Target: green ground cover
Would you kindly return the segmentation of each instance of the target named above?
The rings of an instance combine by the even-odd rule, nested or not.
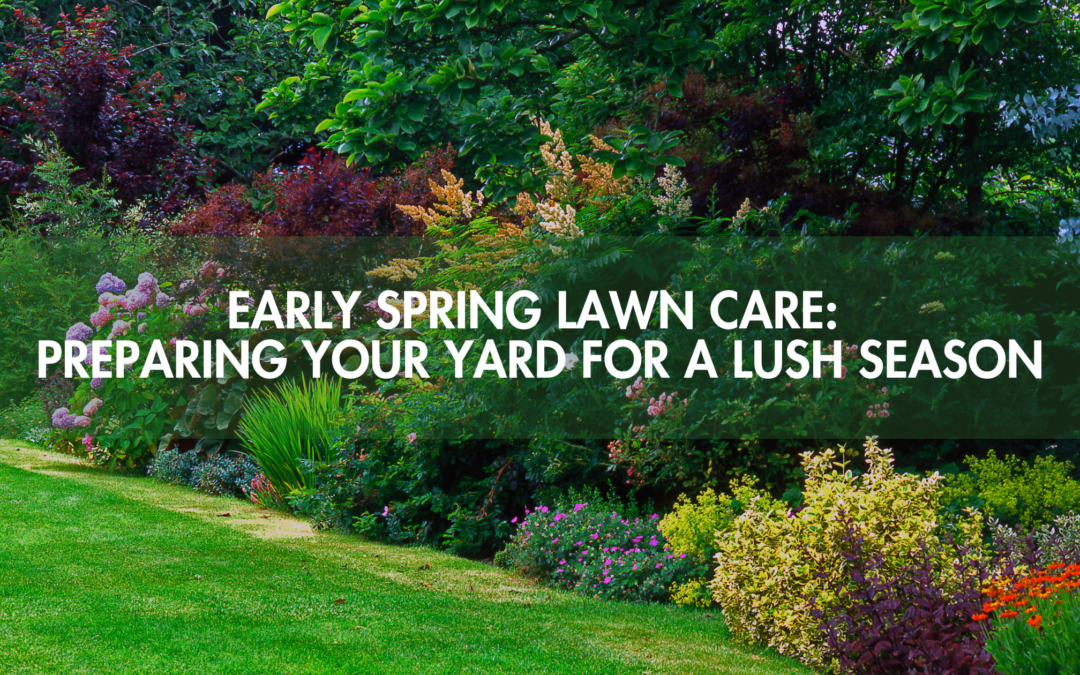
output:
[[[535,587],[496,568],[423,548],[393,547],[344,536],[313,532],[300,520],[231,498],[208,496],[180,486],[158,484],[142,477],[102,473],[70,457],[42,452],[21,443],[0,440],[0,577],[0,671],[7,673],[245,673],[575,673],[810,673],[789,660],[734,643],[718,614],[661,606],[605,602]]]

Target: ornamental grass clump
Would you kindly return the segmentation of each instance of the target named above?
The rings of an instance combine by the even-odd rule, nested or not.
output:
[[[591,498],[586,501],[567,499],[529,511],[500,559],[506,566],[555,586],[602,599],[663,602],[670,601],[672,584],[703,576],[708,568],[704,562],[686,554],[673,552],[658,529],[659,514],[645,515],[636,508]]]
[[[939,517],[940,477],[936,474],[925,478],[895,472],[891,450],[879,448],[874,437],[864,444],[867,471],[857,476],[851,468],[848,448],[802,454],[806,476],[803,507],[794,512],[762,492],[748,499],[745,510],[717,540],[717,566],[711,588],[733,632],[816,666],[826,665],[823,623],[852,604],[845,554],[852,554],[852,538],[861,539],[860,555],[881,557],[874,574],[883,579],[894,577],[928,546],[936,583],[949,592],[958,584],[952,551],[938,544],[945,533],[955,531],[955,539],[976,557],[981,556],[981,522],[973,512],[967,512],[950,526]]]
[[[314,381],[288,381],[280,385],[277,392],[270,391],[256,396],[248,402],[240,431],[246,447],[258,464],[278,495],[284,497],[298,488],[311,489],[315,487],[312,475],[301,470],[301,459],[311,462],[325,461],[331,444],[329,435],[330,429],[341,410],[341,380],[324,378]]]

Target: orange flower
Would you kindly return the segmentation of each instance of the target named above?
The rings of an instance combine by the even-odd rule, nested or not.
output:
[[[990,613],[997,609],[1000,603],[997,602],[987,603],[983,604],[982,609],[983,613]]]
[[[1036,615],[1033,617],[1028,619],[1027,622],[1031,627],[1040,628],[1042,619],[1041,615]]]
[[[1018,616],[1018,613],[1014,611],[1005,611],[1001,612],[1000,616],[1005,619],[1012,618]]]
[[[987,619],[988,615],[985,613],[979,613],[972,615],[972,621],[982,621]]]

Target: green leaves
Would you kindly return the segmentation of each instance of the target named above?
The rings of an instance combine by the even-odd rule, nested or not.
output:
[[[982,51],[996,56],[1003,43],[1009,39],[1018,22],[1034,22],[1041,16],[1037,2],[1003,0],[915,0],[912,11],[893,27],[908,34],[907,49],[915,47],[927,62],[917,66],[923,72],[902,76],[888,89],[874,91],[876,97],[890,99],[889,109],[905,132],[909,134],[928,127],[940,130],[941,126],[958,124],[967,113],[983,111],[985,102],[992,96],[985,86],[991,75],[982,68],[993,67],[979,58],[963,57],[970,46],[979,46]],[[927,87],[928,71],[933,72],[931,62],[948,64],[948,71],[935,75],[932,86]],[[961,60],[968,66],[961,72]]]
[[[498,183],[507,172],[496,167],[521,164],[524,143],[531,137],[528,118],[551,107],[560,70],[579,55],[594,49],[627,77],[640,77],[636,63],[649,63],[648,76],[668,80],[668,95],[681,96],[680,84],[687,69],[703,62],[716,48],[702,37],[700,24],[687,20],[697,3],[651,0],[632,14],[608,1],[550,3],[539,0],[490,0],[463,3],[397,0],[347,13],[330,0],[296,0],[274,6],[274,16],[285,22],[298,48],[325,55],[309,65],[298,81],[273,88],[265,99],[276,116],[286,109],[319,108],[317,131],[333,131],[324,144],[372,165],[399,165],[414,159],[425,149],[450,142],[459,147],[459,156],[472,163],[471,169]],[[628,156],[624,168],[634,171],[650,164],[645,160]],[[337,98],[319,98],[338,89]]]

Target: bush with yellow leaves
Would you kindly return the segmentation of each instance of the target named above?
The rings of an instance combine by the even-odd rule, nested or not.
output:
[[[749,476],[744,476],[730,482],[730,494],[718,494],[710,487],[693,499],[682,493],[671,511],[660,521],[659,528],[673,553],[691,556],[704,561],[713,559],[717,551],[716,544],[718,537],[728,529],[738,513],[740,505],[761,494],[756,488],[757,479]],[[708,586],[709,578],[697,578],[672,585],[671,590],[673,601],[680,606],[707,607],[713,603],[712,594]],[[777,509],[782,506],[782,502],[776,502]]]
[[[935,560],[934,568],[943,589],[954,588],[957,574],[950,548],[937,545],[947,530],[969,545],[973,556],[981,555],[981,519],[972,511],[949,524],[940,517],[941,477],[936,473],[926,478],[895,472],[891,450],[879,448],[874,437],[865,443],[866,472],[857,476],[850,468],[850,450],[844,447],[802,454],[806,476],[803,505],[798,511],[788,510],[764,494],[748,499],[745,510],[717,540],[717,566],[711,586],[714,598],[722,607],[731,630],[744,638],[764,644],[813,666],[823,666],[825,637],[820,627],[825,621],[813,618],[812,609],[822,610],[827,618],[848,606],[846,565],[853,530],[862,540],[861,555],[881,555],[884,562],[875,572],[887,580],[926,546]]]
[[[974,506],[1008,524],[1020,523],[1030,530],[1049,523],[1057,516],[1080,511],[1080,482],[1070,477],[1074,467],[1071,462],[1057,460],[1051,456],[1037,456],[1031,464],[1011,455],[999,459],[994,451],[990,450],[986,458],[967,457],[965,461],[969,471],[947,479],[942,502],[955,506]]]

